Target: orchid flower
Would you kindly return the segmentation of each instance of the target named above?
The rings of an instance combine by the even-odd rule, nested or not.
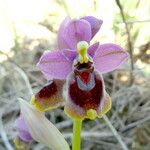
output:
[[[72,20],[68,18],[65,19],[61,25],[58,34],[58,44],[59,50],[51,51],[46,51],[41,57],[37,65],[38,67],[44,75],[50,82],[39,91],[35,96],[32,102],[39,111],[44,111],[61,106],[65,101],[65,111],[68,116],[74,119],[82,119],[86,118],[95,119],[96,117],[100,117],[110,109],[111,105],[111,101],[109,96],[105,90],[104,82],[101,74],[109,72],[114,70],[120,66],[128,57],[128,53],[119,46],[110,43],[108,44],[104,44],[96,43],[90,46],[90,42],[94,36],[98,31],[102,25],[102,21],[95,18],[96,17],[88,16],[80,19],[76,19]]]
[[[94,119],[98,117],[102,117],[103,114],[107,113],[111,106],[111,99],[106,91],[103,79],[102,74],[112,71],[116,69],[128,59],[128,53],[124,49],[117,45],[110,43],[105,44],[101,44],[98,42],[92,45],[89,43],[92,39],[99,30],[103,21],[91,16],[87,16],[79,19],[74,19],[66,18],[61,25],[58,34],[58,50],[52,51],[45,51],[41,57],[37,65],[48,81],[48,83],[32,97],[31,103],[33,104],[38,111],[43,112],[59,107],[64,106],[64,111],[70,118],[74,120],[73,137],[73,150],[80,150],[80,134],[82,121],[86,118],[90,119]]]
[[[31,135],[28,130],[27,126],[25,122],[25,120],[22,114],[20,114],[20,115],[17,119],[15,123],[16,128],[18,132],[18,136],[14,139],[14,143],[15,143],[17,149],[22,150],[28,150],[33,139]]]
[[[33,139],[27,128],[24,118],[22,114],[21,113],[19,117],[16,121],[16,126],[19,133],[20,140],[21,139],[23,140],[21,141],[29,142],[33,140]]]

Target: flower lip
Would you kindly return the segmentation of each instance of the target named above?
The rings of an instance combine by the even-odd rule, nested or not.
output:
[[[79,106],[85,110],[92,109],[97,110],[100,104],[103,97],[103,82],[101,77],[94,71],[91,73],[89,73],[89,78],[82,77],[82,79],[74,74],[70,79],[69,89],[69,96],[73,103]],[[88,80],[87,84],[85,84],[84,80],[86,81],[87,78]]]

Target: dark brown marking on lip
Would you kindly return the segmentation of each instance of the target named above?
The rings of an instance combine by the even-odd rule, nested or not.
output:
[[[103,82],[100,76],[100,75],[95,72],[91,62],[84,64],[79,64],[76,66],[75,67],[74,71],[74,75],[73,75],[71,80],[74,81],[69,83],[71,83],[68,88],[69,88],[69,95],[72,101],[77,105],[85,109],[86,110],[91,109],[95,109],[96,111],[99,106],[101,101],[101,100],[103,97]]]

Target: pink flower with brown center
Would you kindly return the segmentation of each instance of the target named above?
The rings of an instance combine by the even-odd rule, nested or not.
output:
[[[99,30],[103,21],[91,16],[86,16],[86,17],[71,20],[70,18],[66,18],[61,25],[58,34],[58,50],[52,51],[46,51],[41,57],[37,65],[48,81],[46,85],[34,95],[31,102],[35,107],[35,108],[42,112],[62,106],[64,106],[65,111],[67,115],[73,119],[78,120],[82,120],[86,118],[93,119],[100,117],[108,111],[111,107],[111,100],[109,96],[105,90],[105,87],[103,79],[102,74],[112,71],[116,69],[128,59],[128,53],[121,47],[111,43],[101,44],[98,42],[92,45],[89,44],[91,40]],[[24,120],[21,114],[17,121],[17,128],[19,132],[19,136],[22,140],[27,141],[33,140],[26,127]],[[38,122],[38,116],[45,120],[43,116],[39,115],[35,110],[29,109],[26,106],[26,110],[31,110],[27,112],[34,112],[33,114],[35,117],[36,122]],[[32,134],[40,141],[44,143],[42,137],[33,130]],[[35,122],[29,117],[25,115],[28,125],[32,127],[30,121]],[[46,136],[47,133],[41,123],[42,132],[44,132]],[[43,124],[47,127],[47,123]],[[23,109],[23,102],[22,107]]]
[[[35,96],[32,101],[36,108],[41,111],[45,111],[51,109],[64,105],[65,111],[71,118],[82,119],[86,118],[95,119],[96,117],[100,117],[110,109],[111,105],[111,100],[108,94],[106,93],[103,79],[102,74],[112,71],[118,68],[121,64],[125,62],[129,54],[119,46],[110,43],[104,44],[96,43],[90,46],[90,41],[99,30],[103,21],[91,16],[86,16],[86,17],[71,20],[70,18],[66,18],[61,25],[58,34],[58,44],[59,50],[51,51],[46,51],[41,57],[37,65],[46,78],[51,82],[41,89]]]

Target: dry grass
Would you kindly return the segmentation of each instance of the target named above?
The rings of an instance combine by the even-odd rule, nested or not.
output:
[[[86,120],[84,121],[82,135],[82,149],[87,150],[107,150],[109,149],[114,150],[118,150],[125,149],[123,145],[128,149],[143,150],[147,150],[150,146],[150,102],[150,89],[149,78],[144,75],[143,71],[136,68],[133,73],[135,78],[133,83],[130,87],[128,83],[130,80],[130,72],[129,68],[128,63],[120,69],[110,73],[104,76],[107,91],[111,95],[113,103],[111,111],[107,115],[109,120],[105,117],[106,122],[102,119],[98,119],[94,121]],[[17,99],[19,97],[29,100],[31,95],[37,91],[46,81],[41,74],[36,68],[35,65],[41,52],[41,46],[42,42],[40,40],[40,46],[35,48],[35,50],[28,52],[30,51],[23,50],[14,56],[14,58],[8,58],[8,60],[0,64],[0,95],[1,129],[1,135],[0,150],[9,149],[9,150],[14,148],[13,142],[13,138],[17,135],[14,124],[15,120],[19,114],[19,107]],[[63,109],[56,109],[45,114],[60,130],[64,135],[71,145],[72,129],[72,122],[67,118],[63,112]],[[46,149],[38,143],[32,143],[32,149],[37,150]],[[121,145],[119,140],[123,143],[122,147]],[[7,144],[10,143],[11,147]],[[111,122],[111,128],[109,127]]]
[[[147,3],[149,4],[148,0],[136,2],[134,5],[132,1],[131,11],[127,9],[130,5],[129,1],[123,1],[124,3],[123,7],[120,7],[119,0],[116,0],[116,7],[120,8],[120,12],[115,12],[114,18],[108,18],[114,21],[113,30],[115,37],[116,43],[121,43],[123,47],[128,47],[131,56],[131,59],[121,68],[104,76],[107,92],[112,96],[112,109],[108,114],[101,119],[96,119],[95,121],[85,120],[83,124],[82,137],[82,150],[137,150],[150,150],[150,75],[150,69],[148,65],[150,64],[150,56],[149,52],[150,48],[150,43],[142,32],[144,28],[148,29],[149,18],[141,20],[136,19],[136,17],[132,15],[133,10],[143,8],[141,12],[143,13]],[[9,52],[16,54],[12,57],[6,56],[8,59],[0,64],[0,150],[10,150],[15,149],[13,142],[14,137],[18,134],[15,129],[15,121],[19,114],[20,110],[18,101],[18,97],[22,97],[24,99],[29,101],[32,94],[39,90],[46,82],[39,70],[35,67],[38,60],[44,50],[48,49],[52,49],[56,47],[55,45],[50,45],[53,41],[41,39],[32,40],[27,38],[26,37],[20,45],[16,36],[15,47]],[[57,126],[59,130],[63,133],[69,144],[71,145],[72,130],[72,121],[63,113],[63,109],[56,109],[46,113],[47,118]],[[49,15],[44,21],[39,23],[47,28],[55,38],[57,31],[57,27],[55,25],[60,16],[54,15],[51,11]],[[77,11],[69,8],[69,2],[58,0],[53,2],[58,4],[59,8],[61,12],[63,7],[63,13],[69,14],[71,12],[76,15]],[[31,146],[31,150],[46,150],[46,148],[38,143],[33,142]],[[93,0],[93,12],[97,14],[99,13],[99,1]],[[139,60],[147,66],[147,70],[134,64]],[[136,42],[138,39],[145,41],[137,47]],[[140,50],[138,54],[133,53],[136,49]],[[120,23],[117,24],[118,20]],[[143,2],[145,2],[143,7]]]

